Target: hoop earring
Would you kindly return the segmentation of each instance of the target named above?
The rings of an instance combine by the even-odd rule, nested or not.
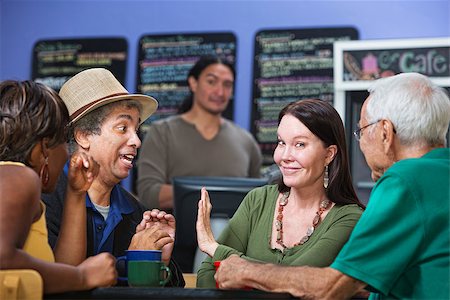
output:
[[[40,173],[40,177],[42,185],[42,186],[46,186],[48,184],[49,180],[49,174],[48,161],[48,157],[45,157],[45,163],[41,166]]]
[[[325,168],[324,177],[324,181],[323,185],[325,189],[327,189],[329,184],[329,180],[328,165],[326,165]]]

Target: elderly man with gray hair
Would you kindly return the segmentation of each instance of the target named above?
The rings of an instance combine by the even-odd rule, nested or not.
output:
[[[396,298],[427,299],[449,299],[449,247],[450,243],[449,218],[450,148],[445,148],[450,119],[450,100],[445,90],[436,86],[425,76],[415,73],[406,73],[376,81],[369,90],[370,94],[363,105],[358,129],[353,134],[360,143],[360,147],[372,172],[372,179],[376,181],[366,210],[357,224],[350,238],[329,268],[289,267],[253,263],[234,256],[222,261],[216,276],[220,288],[237,288],[246,286],[269,291],[286,292],[309,299],[340,299],[349,298],[366,288],[372,292],[371,299]]]

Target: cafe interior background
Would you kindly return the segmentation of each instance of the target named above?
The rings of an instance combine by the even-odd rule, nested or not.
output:
[[[183,1],[161,0],[64,0],[0,0],[0,80],[13,79],[31,79],[32,73],[33,47],[39,40],[118,37],[126,40],[128,50],[124,83],[129,92],[136,92],[139,40],[143,35],[154,34],[180,34],[226,32],[234,34],[236,41],[236,78],[234,98],[234,121],[243,128],[250,130],[252,125],[252,94],[253,84],[255,36],[262,30],[331,28],[336,27],[351,27],[357,30],[359,40],[397,39],[450,38],[450,0],[420,1],[347,1],[261,0],[247,1],[233,0]],[[126,188],[132,189],[132,177],[122,183]]]

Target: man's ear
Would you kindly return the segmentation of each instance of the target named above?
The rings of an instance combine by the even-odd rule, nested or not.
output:
[[[86,150],[88,150],[90,147],[90,138],[89,140],[90,134],[87,133],[83,131],[75,131],[74,134],[74,138],[77,144],[82,148]]]
[[[193,76],[189,76],[188,78],[188,82],[190,89],[192,93],[195,93],[197,88],[197,81]]]
[[[326,160],[325,158],[326,165],[328,165],[332,162],[336,155],[338,151],[337,146],[335,145],[332,145],[328,146],[326,150],[327,150],[326,155]]]
[[[382,126],[382,128],[381,132],[384,151],[386,154],[391,152],[394,144],[395,134],[395,130],[393,125],[391,121],[384,119],[380,121]]]

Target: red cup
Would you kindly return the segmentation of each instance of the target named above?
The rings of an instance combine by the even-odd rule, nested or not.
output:
[[[214,265],[216,272],[218,268],[219,268],[221,261],[214,261]],[[217,281],[216,282],[216,288],[219,288]]]

